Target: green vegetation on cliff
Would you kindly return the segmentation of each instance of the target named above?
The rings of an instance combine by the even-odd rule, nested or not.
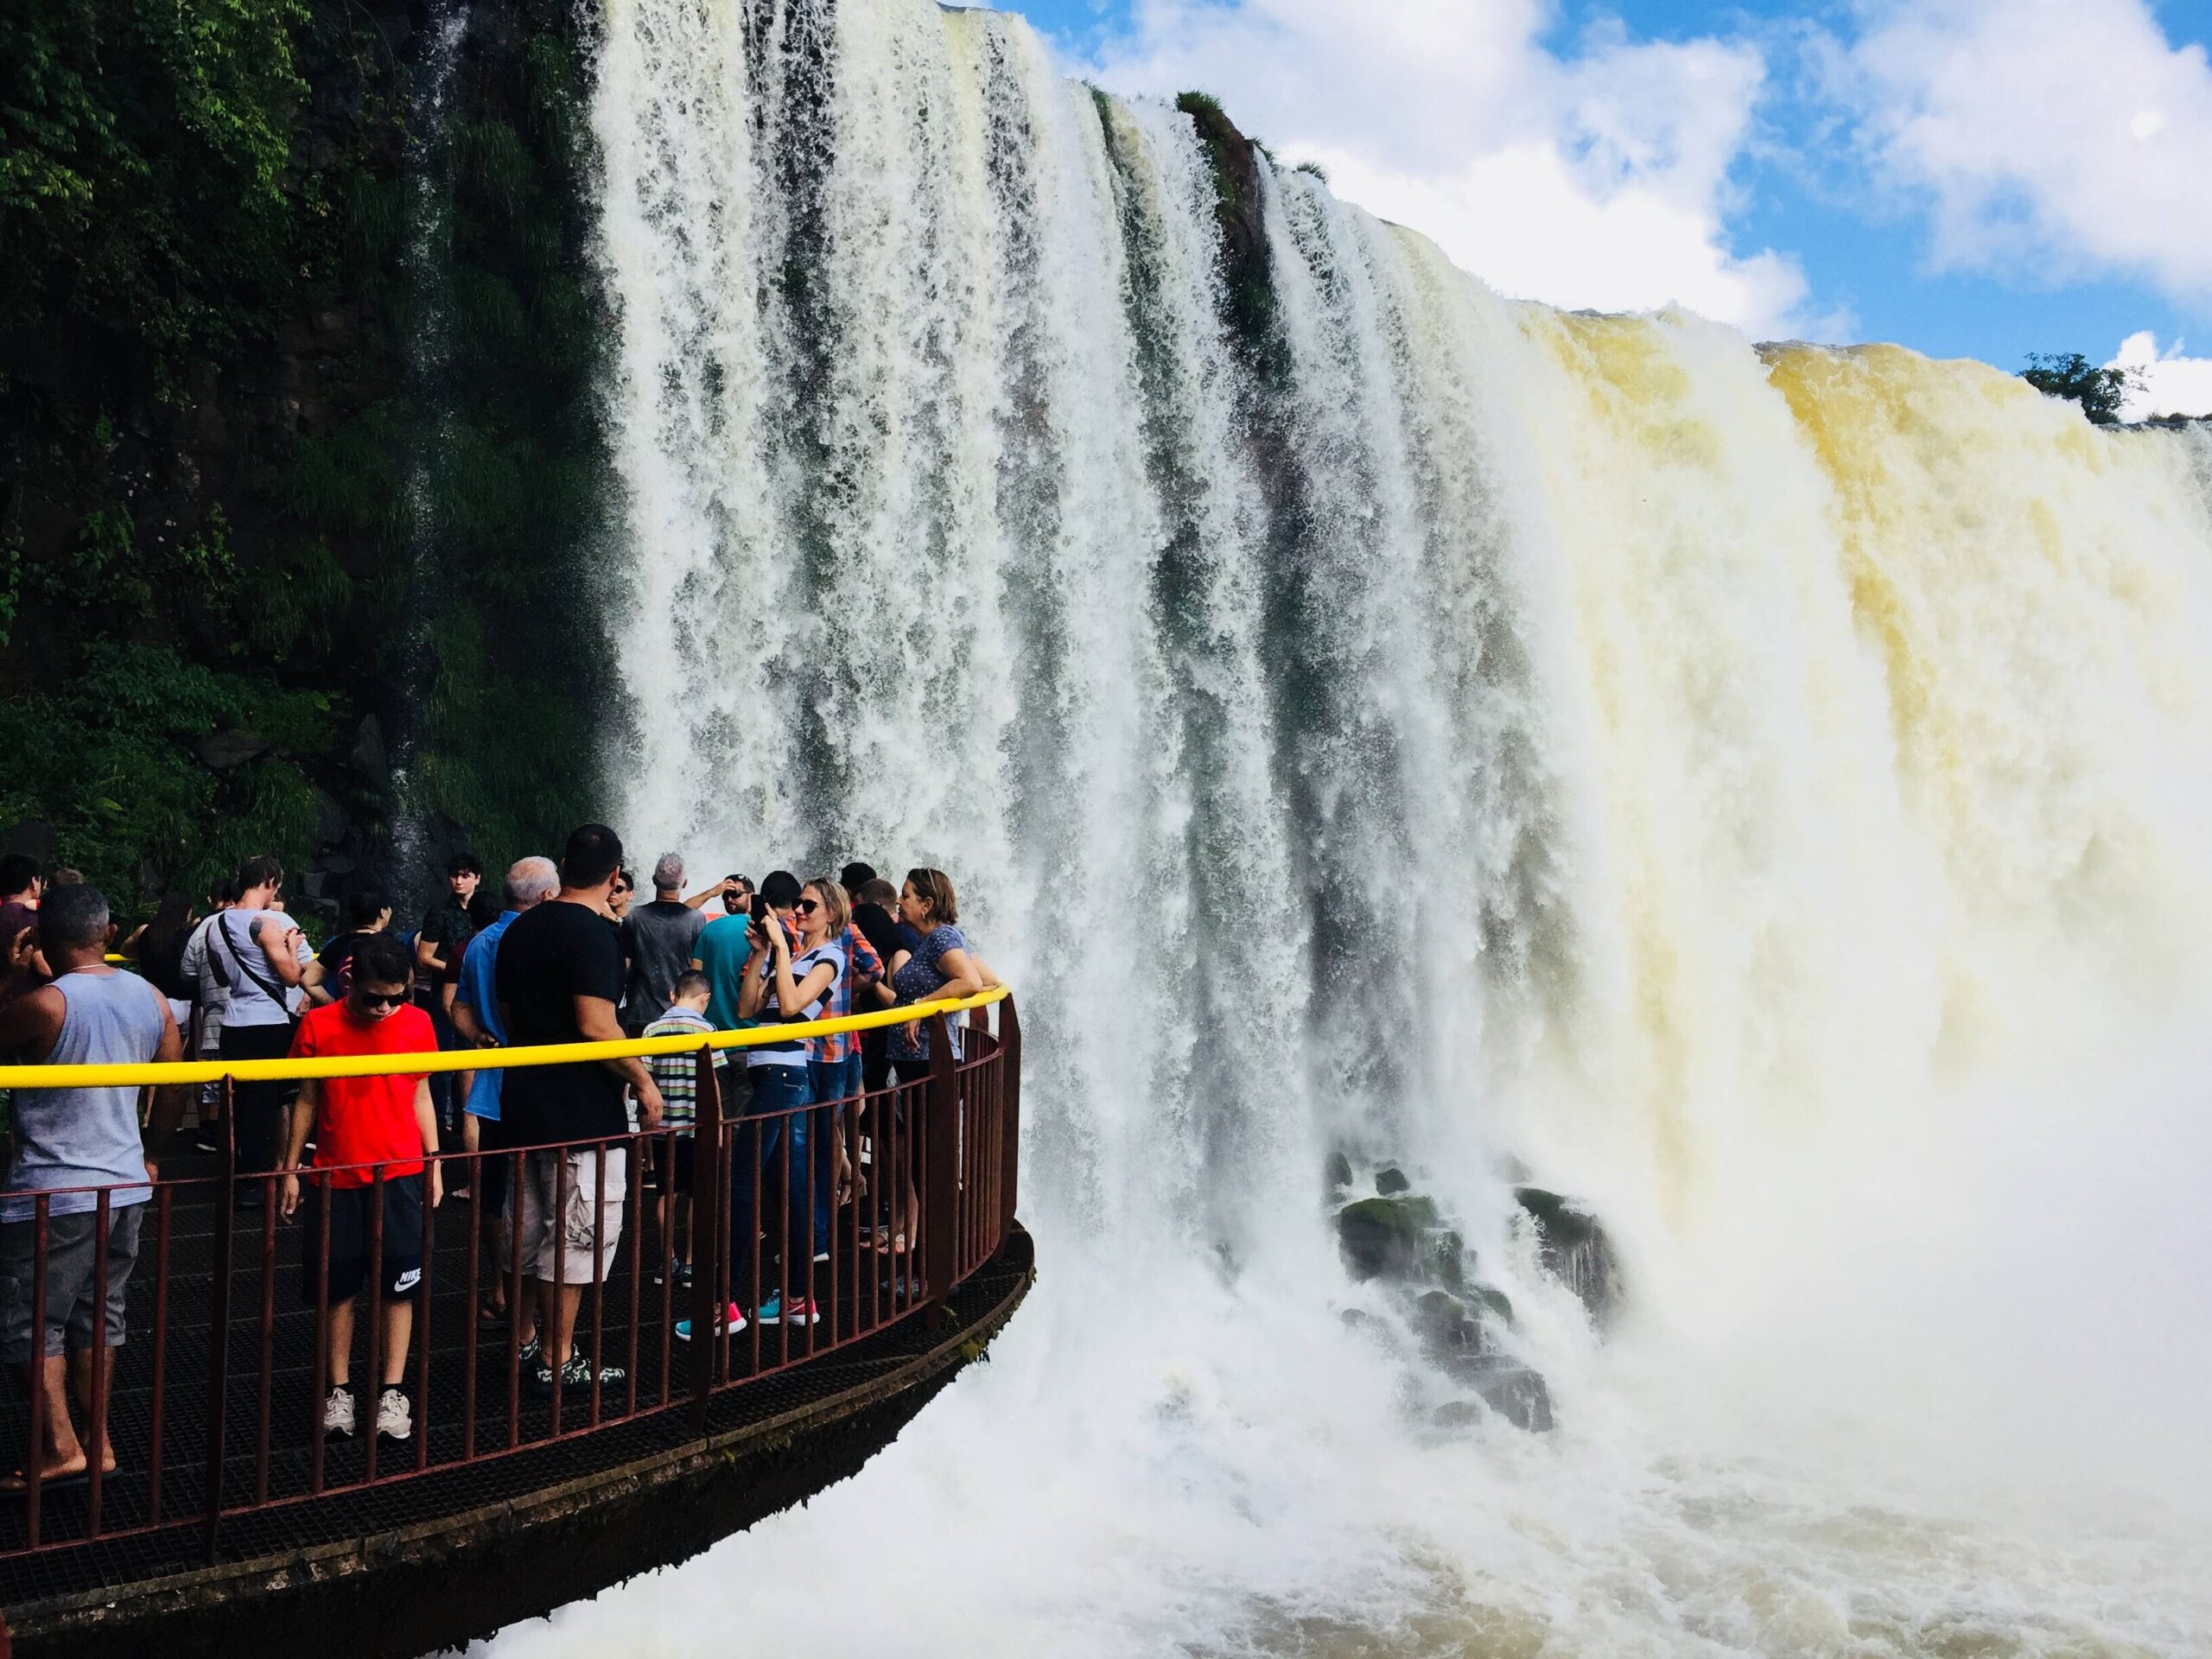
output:
[[[2019,372],[2021,377],[2047,395],[2078,403],[2092,423],[2108,425],[2119,423],[2121,408],[2135,381],[2131,371],[2119,366],[2099,368],[2081,353],[2030,353],[2031,367]]]
[[[573,15],[559,0],[521,0],[471,18],[441,136],[408,133],[427,43],[416,8],[396,0],[49,0],[0,12],[0,834],[43,823],[41,850],[84,869],[128,906],[264,849],[340,880],[385,858],[395,801],[388,763],[396,740],[412,735],[407,805],[494,856],[554,834],[594,791],[587,713],[604,681],[600,629],[581,590],[601,457],[592,391],[599,321],[585,257]],[[439,376],[410,372],[409,351],[433,304],[449,316],[452,348]],[[440,288],[410,282],[409,241],[445,200]]]

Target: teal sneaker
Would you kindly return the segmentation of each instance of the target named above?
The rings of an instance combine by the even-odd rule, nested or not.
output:
[[[801,1325],[810,1325],[819,1321],[821,1316],[815,1300],[808,1298],[798,1298],[787,1314],[782,1305],[779,1291],[772,1294],[759,1308],[756,1317],[763,1326],[786,1323]]]
[[[715,1335],[736,1334],[747,1328],[747,1319],[733,1301],[727,1305],[722,1319],[719,1321]],[[688,1318],[677,1321],[673,1329],[674,1339],[689,1343],[693,1338],[693,1321]]]

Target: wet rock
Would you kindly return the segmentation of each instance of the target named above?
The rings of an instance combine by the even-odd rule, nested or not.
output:
[[[1446,1369],[1453,1380],[1479,1397],[1490,1408],[1524,1431],[1548,1433],[1556,1426],[1548,1388],[1541,1376],[1505,1355],[1468,1355],[1448,1361]]]
[[[1507,1352],[1505,1334],[1514,1324],[1512,1303],[1500,1290],[1474,1280],[1476,1258],[1456,1230],[1444,1225],[1434,1200],[1393,1183],[1393,1191],[1344,1205],[1338,1211],[1340,1250],[1348,1272],[1358,1281],[1374,1281],[1403,1319],[1403,1325],[1361,1307],[1344,1310],[1344,1325],[1402,1359],[1424,1362],[1408,1370],[1404,1385],[1414,1411],[1437,1427],[1460,1427],[1494,1414],[1529,1431],[1541,1432],[1553,1427],[1552,1405],[1544,1379]],[[1429,1408],[1421,1396],[1433,1396],[1438,1376],[1478,1396]],[[1390,1175],[1403,1176],[1393,1166],[1377,1175],[1378,1186]]]
[[[1424,1243],[1423,1277],[1457,1290],[1465,1284],[1468,1256],[1472,1253],[1466,1250],[1462,1237],[1456,1230],[1446,1230],[1430,1236]]]
[[[1438,1214],[1433,1202],[1422,1195],[1360,1199],[1344,1206],[1338,1214],[1340,1252],[1349,1274],[1359,1281],[1382,1276],[1409,1278],[1421,1267],[1427,1235],[1437,1226]]]
[[[1342,1199],[1349,1191],[1354,1176],[1348,1156],[1341,1151],[1335,1151],[1329,1155],[1325,1166],[1325,1181],[1332,1199]]]
[[[374,714],[364,716],[349,760],[353,769],[381,785],[389,781],[388,758],[380,724]]]
[[[1575,1293],[1594,1319],[1604,1319],[1617,1304],[1621,1292],[1618,1255],[1599,1221],[1578,1202],[1545,1189],[1525,1185],[1516,1188],[1516,1198],[1535,1227],[1541,1265]]]
[[[318,844],[327,848],[342,845],[352,823],[344,804],[327,791],[318,789],[316,792],[317,836]]]
[[[1506,1294],[1492,1286],[1478,1283],[1466,1287],[1466,1294],[1483,1306],[1490,1316],[1509,1327],[1515,1324],[1515,1316],[1511,1301]]]
[[[217,772],[227,772],[271,753],[276,746],[270,741],[241,729],[226,728],[201,738],[194,744],[194,755],[202,764]]]
[[[1378,1170],[1375,1180],[1376,1192],[1381,1196],[1389,1197],[1403,1193],[1410,1190],[1411,1184],[1409,1179],[1399,1167],[1390,1164]]]
[[[1431,1411],[1429,1421],[1435,1427],[1446,1429],[1460,1429],[1478,1424],[1487,1414],[1484,1407],[1472,1401],[1455,1400],[1438,1406]]]
[[[1431,1289],[1414,1298],[1409,1313],[1415,1331],[1429,1357],[1441,1362],[1460,1355],[1489,1353],[1494,1350],[1486,1310],[1444,1289]]]

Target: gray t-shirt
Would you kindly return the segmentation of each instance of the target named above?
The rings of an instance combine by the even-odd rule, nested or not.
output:
[[[216,916],[208,946],[211,972],[219,970],[227,985],[223,1022],[226,1029],[289,1023],[292,997],[254,933],[264,920],[271,925],[266,931],[275,936],[296,926],[290,916],[275,911],[234,907]],[[284,995],[282,1002],[270,995],[271,988]]]
[[[35,1204],[24,1194],[57,1188],[116,1184],[109,1202],[116,1207],[144,1203],[149,1199],[138,1116],[139,1089],[134,1086],[17,1089],[14,1093],[16,1146],[0,1219],[11,1223],[35,1219]],[[164,1001],[156,988],[135,974],[79,969],[54,982],[66,1001],[62,1027],[46,1065],[143,1064],[156,1058],[163,1031]],[[96,1210],[96,1192],[62,1193],[50,1200],[49,1215],[83,1213]]]
[[[707,923],[702,912],[677,901],[658,899],[632,908],[622,925],[623,947],[630,964],[621,1016],[632,1024],[643,1025],[659,1018],[672,1003],[674,979],[689,967],[696,953],[696,942]]]

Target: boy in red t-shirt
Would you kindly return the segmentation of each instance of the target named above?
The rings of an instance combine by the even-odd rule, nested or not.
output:
[[[378,1434],[401,1443],[411,1439],[411,1406],[403,1389],[421,1272],[425,1154],[437,1151],[437,1131],[426,1073],[302,1081],[289,1135],[280,1209],[289,1221],[301,1204],[300,1157],[311,1135],[315,1142],[315,1168],[331,1173],[309,1178],[302,1259],[302,1299],[315,1302],[321,1241],[327,1230],[327,1356],[330,1388],[322,1414],[325,1434],[351,1436],[356,1430],[356,1411],[349,1381],[355,1298],[367,1281],[377,1165],[385,1173],[378,1274],[384,1301],[381,1383],[375,1424]],[[366,935],[352,958],[348,994],[341,1001],[310,1010],[301,1021],[290,1054],[312,1058],[435,1052],[437,1045],[429,1017],[409,1001],[412,968],[404,944],[386,932]],[[438,1165],[429,1163],[429,1204],[435,1208],[442,1194]]]

